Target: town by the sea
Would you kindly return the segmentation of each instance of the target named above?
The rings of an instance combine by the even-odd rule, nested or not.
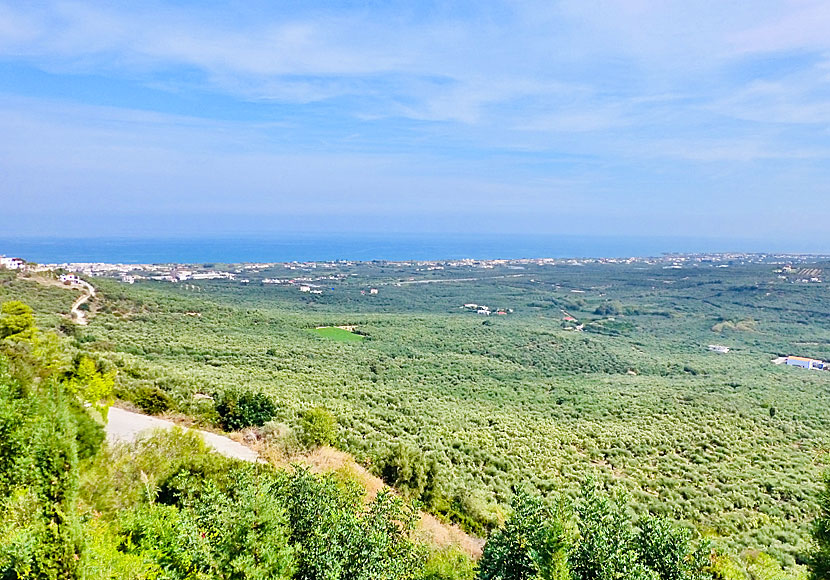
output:
[[[164,238],[58,238],[34,237],[0,238],[0,255],[19,256],[38,263],[95,262],[133,264],[144,263],[226,263],[354,260],[359,261],[384,260],[394,261],[419,260],[556,258],[655,256],[673,253],[736,252],[772,252],[817,253],[828,249],[811,247],[807,244],[780,244],[769,241],[725,238],[642,237],[553,235],[524,236],[520,235],[436,235],[419,234],[401,235],[333,234],[329,235],[296,233],[271,236],[244,237]]]

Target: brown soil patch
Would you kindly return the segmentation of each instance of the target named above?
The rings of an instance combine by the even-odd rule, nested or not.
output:
[[[335,471],[348,473],[366,489],[366,500],[370,501],[375,498],[380,490],[388,487],[383,481],[354,460],[350,454],[330,447],[321,447],[306,455],[299,455],[288,458],[277,459],[276,463],[282,465],[297,463],[309,466],[314,473],[326,473]],[[467,534],[456,525],[443,523],[433,515],[422,512],[416,527],[416,536],[422,541],[441,547],[457,546],[476,560],[481,556],[485,540]],[[260,450],[261,455],[274,462],[274,455]]]

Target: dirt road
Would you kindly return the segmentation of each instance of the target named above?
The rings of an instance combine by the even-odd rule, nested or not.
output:
[[[70,311],[71,318],[81,325],[86,325],[88,322],[85,312],[81,311],[80,307],[91,299],[95,297],[95,289],[92,285],[85,281],[82,280],[73,286],[83,288],[83,293],[73,304]]]

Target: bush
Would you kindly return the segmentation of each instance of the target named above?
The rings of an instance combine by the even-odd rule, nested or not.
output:
[[[154,415],[162,413],[175,407],[175,402],[166,392],[159,388],[154,386],[141,386],[132,394],[132,402],[136,404],[143,412]]]
[[[475,576],[475,564],[471,557],[456,547],[452,546],[445,548],[439,549],[431,553],[426,562],[423,574],[419,580],[473,580]]]
[[[319,407],[315,407],[301,412],[298,433],[299,440],[306,448],[314,448],[326,445],[331,445],[335,442],[337,433],[337,421],[333,414],[327,410]]]
[[[567,540],[562,520],[540,498],[521,492],[515,496],[511,505],[513,513],[505,522],[504,527],[491,534],[485,546],[480,563],[478,578],[482,580],[532,580],[537,578],[556,579],[565,579],[569,577],[567,567]]]
[[[595,314],[605,316],[617,316],[621,314],[623,310],[622,305],[617,301],[610,301],[602,304],[597,307],[594,312]]]
[[[221,427],[227,431],[239,430],[251,426],[262,426],[276,414],[276,407],[272,400],[262,393],[256,393],[248,391],[237,391],[233,390],[224,392],[219,396],[216,407]]]
[[[376,460],[379,476],[388,484],[394,487],[403,495],[408,498],[421,500],[427,507],[435,509],[446,503],[440,483],[440,466],[436,460],[427,458],[419,449],[399,443],[387,451],[385,455]]]
[[[503,524],[504,520],[503,510],[488,493],[480,489],[470,491],[460,491],[455,494],[445,514],[449,519],[466,531],[475,535],[484,536],[489,532]]]
[[[75,424],[76,430],[77,454],[79,459],[85,459],[94,456],[98,451],[105,437],[105,430],[103,426],[92,418],[86,411],[81,404],[76,401],[73,401],[68,405],[70,413]]]

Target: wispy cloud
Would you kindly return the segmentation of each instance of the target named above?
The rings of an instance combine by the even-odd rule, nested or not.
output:
[[[151,203],[178,213],[200,202],[207,207],[267,207],[289,211],[344,211],[350,202],[378,213],[425,208],[461,214],[473,198],[491,211],[576,212],[610,206],[623,215],[628,198],[657,209],[671,190],[675,205],[712,191],[745,188],[773,193],[772,166],[802,185],[805,198],[813,199],[821,189],[794,175],[827,180],[830,131],[830,8],[815,0],[745,3],[607,0],[592,4],[576,0],[360,5],[249,2],[232,11],[217,3],[194,4],[48,1],[28,4],[0,0],[0,65],[42,72],[41,85],[23,89],[8,80],[0,101],[0,149],[7,190],[34,196],[102,196],[119,188],[128,193],[114,200],[126,211]],[[120,86],[118,102],[106,92]]]

